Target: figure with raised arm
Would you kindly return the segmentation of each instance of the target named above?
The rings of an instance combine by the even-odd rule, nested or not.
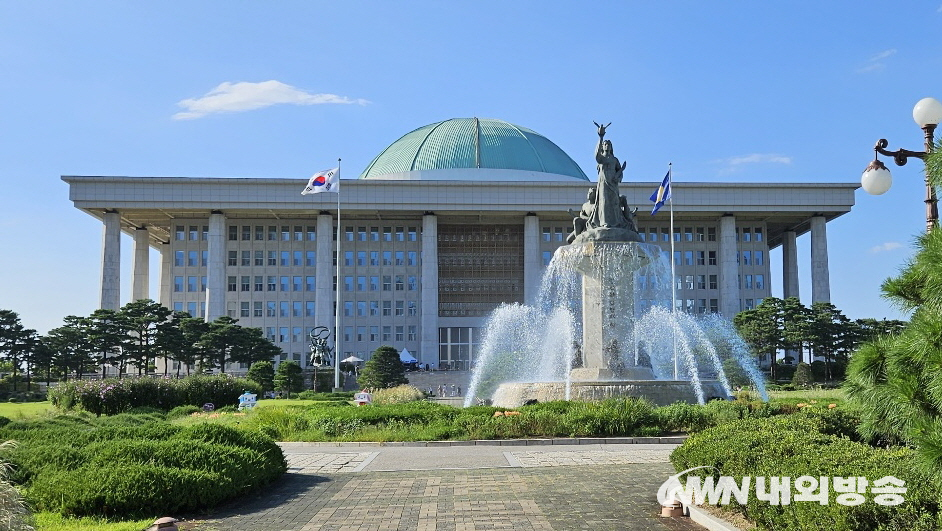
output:
[[[603,125],[594,122],[597,127],[599,139],[596,151],[598,178],[595,209],[592,214],[590,225],[599,228],[628,228],[629,224],[622,208],[621,199],[618,187],[622,180],[626,163],[620,163],[614,154],[611,141],[603,139],[609,124]]]

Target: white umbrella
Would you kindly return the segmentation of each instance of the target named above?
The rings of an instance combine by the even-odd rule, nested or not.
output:
[[[341,361],[341,362],[346,363],[351,363],[362,362],[363,360],[355,356],[351,356],[342,360]]]

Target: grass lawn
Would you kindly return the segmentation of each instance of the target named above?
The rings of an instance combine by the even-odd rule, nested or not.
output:
[[[155,519],[139,520],[116,522],[110,522],[104,519],[87,517],[83,518],[66,518],[56,513],[46,512],[40,512],[35,515],[35,527],[37,531],[140,531],[151,525]]]
[[[834,389],[814,389],[790,391],[768,391],[770,400],[803,400],[801,401],[815,400],[822,401],[833,400],[845,401],[846,397],[842,389],[838,388]]]
[[[42,416],[50,412],[57,412],[56,408],[47,400],[42,402],[29,402],[19,403],[0,402],[0,415],[15,420]]]

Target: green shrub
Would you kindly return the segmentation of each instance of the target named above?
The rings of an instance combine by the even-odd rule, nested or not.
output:
[[[232,486],[228,479],[216,472],[163,467],[146,464],[116,464],[106,467],[88,466],[72,470],[53,471],[39,475],[29,490],[29,500],[37,509],[53,511],[70,516],[142,517],[195,510],[214,506],[223,501],[232,490]]]
[[[655,410],[656,423],[667,432],[697,432],[715,425],[715,416],[703,406],[683,403],[676,403],[666,406],[660,407]]]
[[[93,380],[72,380],[62,383],[50,391],[50,399],[54,405],[64,410],[69,410],[77,406],[96,415],[113,415],[118,413],[136,411],[168,411],[180,405],[190,405],[201,406],[206,403],[212,403],[218,407],[237,404],[239,395],[246,391],[259,394],[262,388],[252,381],[232,377],[228,375],[204,376],[197,375],[179,379],[151,378],[134,378]]]
[[[672,453],[671,460],[677,471],[704,465],[717,468],[714,476],[732,476],[739,482],[743,476],[761,477],[782,476],[793,478],[805,475],[814,477],[853,476],[867,477],[871,481],[890,475],[907,481],[906,504],[895,507],[888,507],[869,502],[853,507],[837,504],[832,490],[830,504],[792,501],[791,505],[774,505],[757,499],[752,489],[746,506],[734,506],[762,528],[775,529],[829,529],[835,531],[894,529],[935,529],[939,495],[937,484],[916,469],[917,456],[912,450],[875,448],[824,432],[843,424],[846,419],[839,419],[840,414],[800,412],[796,414],[729,422],[693,435]]]
[[[178,406],[172,409],[165,415],[168,420],[190,416],[195,413],[202,411],[200,407],[193,405],[181,405],[183,406]]]
[[[396,387],[375,390],[372,395],[374,405],[380,405],[399,404],[417,401],[424,400],[424,393],[416,387],[408,385],[401,385]]]
[[[814,383],[814,379],[812,373],[810,365],[803,362],[797,365],[791,383],[797,388],[805,388],[809,387]]]

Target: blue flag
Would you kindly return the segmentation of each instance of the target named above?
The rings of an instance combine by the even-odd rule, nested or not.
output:
[[[671,173],[669,170],[658,189],[651,195],[650,200],[655,203],[651,215],[656,214],[663,205],[667,201],[671,198]]]

